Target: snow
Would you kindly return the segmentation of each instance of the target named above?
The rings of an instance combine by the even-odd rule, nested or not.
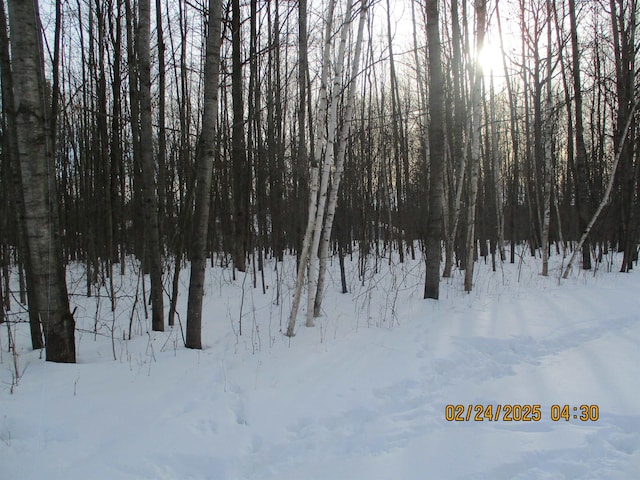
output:
[[[541,277],[539,260],[522,253],[516,265],[504,264],[495,272],[481,261],[476,266],[475,289],[469,294],[462,292],[463,274],[442,281],[440,301],[422,300],[424,265],[421,260],[399,264],[395,255],[379,261],[376,274],[373,259],[368,260],[364,283],[358,277],[358,258],[347,263],[349,294],[337,294],[339,279],[337,261],[331,267],[323,315],[314,328],[304,328],[304,312],[300,312],[296,336],[290,339],[279,332],[286,327],[295,275],[293,260],[266,269],[266,294],[254,287],[251,273],[232,280],[230,272],[219,267],[208,270],[202,352],[184,349],[179,328],[148,333],[150,323],[132,297],[139,279],[134,269],[114,278],[120,298],[113,314],[107,298],[83,297],[83,270],[78,266],[69,270],[69,283],[78,323],[78,365],[44,363],[39,352],[30,352],[27,324],[13,327],[18,344],[20,379],[12,388],[13,359],[7,351],[7,326],[0,326],[0,479],[125,479],[319,479],[635,479],[640,475],[640,347],[640,271],[621,274],[602,265],[597,273],[576,271],[558,286],[561,257],[552,258],[551,277]],[[541,421],[446,421],[447,405],[540,405]],[[551,405],[584,405],[598,405],[598,421],[551,420]],[[185,322],[188,270],[182,276],[179,310]],[[125,341],[132,317],[133,338]]]

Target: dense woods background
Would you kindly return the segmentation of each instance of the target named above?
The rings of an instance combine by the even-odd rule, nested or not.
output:
[[[293,335],[302,286],[308,285],[307,324],[318,314],[324,287],[323,261],[331,255],[399,262],[424,254],[427,272],[425,297],[438,298],[439,275],[452,276],[452,269],[465,270],[464,289],[472,291],[474,261],[515,262],[517,245],[527,244],[529,254],[541,256],[545,276],[549,252],[564,255],[580,250],[581,268],[592,269],[609,248],[624,252],[621,271],[632,269],[639,238],[640,139],[637,104],[638,6],[636,0],[429,0],[403,1],[155,0],[68,0],[0,3],[0,56],[2,107],[0,166],[0,255],[2,270],[0,322],[24,320],[17,303],[29,306],[33,348],[47,347],[48,360],[74,362],[73,313],[69,309],[63,271],[71,261],[86,266],[86,294],[127,272],[125,258],[135,257],[149,275],[153,329],[174,325],[180,269],[191,267],[186,345],[198,349],[204,273],[206,266],[250,273],[258,289],[266,258],[298,257],[298,292],[286,334]]]

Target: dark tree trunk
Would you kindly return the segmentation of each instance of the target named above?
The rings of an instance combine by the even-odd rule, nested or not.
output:
[[[580,69],[580,58],[575,7],[575,0],[569,0],[569,11],[572,49],[574,94],[575,104],[575,139],[576,155],[575,159],[576,179],[576,200],[579,222],[579,231],[583,232],[590,220],[589,181],[587,158],[587,153],[584,139],[582,91]],[[586,240],[582,252],[582,268],[586,270],[591,269],[591,250],[590,243]]]
[[[170,234],[165,230],[169,227],[167,215],[167,158],[166,111],[166,102],[165,98],[166,86],[165,57],[165,48],[163,30],[163,25],[161,0],[156,0],[156,25],[158,57],[158,153],[157,157],[158,173],[158,205],[159,227],[159,233],[160,241],[164,244],[168,234]]]
[[[614,151],[620,151],[620,165],[616,174],[619,192],[618,207],[620,214],[621,238],[620,247],[625,251],[620,271],[625,272],[632,269],[637,245],[633,230],[634,216],[633,209],[635,176],[637,172],[633,164],[634,156],[633,147],[634,141],[624,142],[623,137],[624,128],[631,111],[634,96],[635,78],[635,36],[637,7],[635,2],[626,2],[622,0],[610,0],[614,52],[616,71],[616,83],[617,105],[616,125],[614,133]],[[633,121],[627,136],[631,139],[635,138],[635,123]]]
[[[234,235],[233,256],[235,268],[242,272],[246,271],[246,255],[248,250],[249,218],[250,171],[247,167],[247,158],[245,149],[244,128],[244,115],[243,96],[244,92],[242,76],[241,37],[240,5],[238,0],[232,0],[232,94],[233,116],[231,155],[233,180],[234,222]]]
[[[209,0],[209,29],[206,42],[204,97],[204,107],[201,132],[197,149],[197,180],[193,235],[191,253],[191,267],[187,316],[186,348],[201,349],[202,306],[206,261],[206,241],[208,234],[209,216],[211,200],[212,170],[216,154],[217,143],[215,139],[216,123],[218,108],[218,91],[220,60],[221,26],[221,0]]]
[[[150,0],[139,0],[139,14],[136,41],[139,71],[140,130],[140,147],[143,188],[143,210],[147,258],[149,262],[151,282],[152,328],[156,331],[164,331],[163,287],[162,282],[162,251],[160,243],[158,216],[158,203],[156,187],[156,167],[154,159],[152,124],[150,49]]]
[[[443,173],[445,148],[444,141],[444,85],[441,61],[441,45],[440,41],[438,0],[427,0],[425,5],[427,18],[427,34],[429,61],[429,102],[431,115],[429,129],[430,173],[429,188],[429,212],[427,224],[426,245],[426,277],[424,298],[439,299],[439,294],[443,209]]]

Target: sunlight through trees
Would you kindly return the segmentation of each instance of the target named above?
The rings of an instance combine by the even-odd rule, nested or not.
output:
[[[26,305],[34,350],[47,345],[47,359],[73,362],[74,326],[64,279],[65,267],[76,262],[86,270],[85,295],[92,296],[99,285],[110,285],[110,308],[115,311],[118,295],[112,278],[124,274],[130,257],[141,267],[140,299],[153,330],[182,327],[180,294],[189,289],[186,345],[199,349],[205,269],[228,268],[232,279],[265,291],[265,259],[295,256],[298,268],[290,280],[292,292],[278,292],[277,303],[289,312],[281,333],[294,336],[301,308],[310,327],[323,312],[322,299],[327,288],[326,265],[335,257],[341,268],[341,292],[348,293],[343,259],[356,257],[362,282],[370,269],[421,257],[426,274],[424,297],[438,299],[441,277],[473,292],[475,262],[490,260],[493,270],[527,252],[542,259],[541,275],[549,275],[549,256],[560,255],[567,273],[577,257],[582,269],[594,269],[609,250],[624,252],[620,271],[632,270],[638,257],[640,166],[637,98],[638,4],[628,0],[494,0],[310,1],[63,0],[34,2],[29,10],[16,0],[0,10],[0,62],[3,112],[0,160],[0,281],[3,321],[15,302]],[[190,286],[180,284],[179,272],[191,265]],[[13,279],[20,288],[17,297],[11,289]]]

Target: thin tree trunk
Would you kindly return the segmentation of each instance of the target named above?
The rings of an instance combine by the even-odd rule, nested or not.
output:
[[[589,218],[589,181],[587,167],[587,155],[584,138],[582,87],[580,71],[580,55],[578,41],[576,16],[575,7],[575,0],[568,0],[571,34],[572,57],[573,63],[572,67],[574,88],[575,110],[575,139],[576,155],[575,160],[576,176],[575,183],[577,191],[576,200],[579,222],[579,230],[584,231]],[[582,268],[587,270],[591,269],[591,249],[588,241],[584,244],[582,259]]]
[[[121,118],[122,114],[121,108],[122,96],[121,85],[121,59],[122,37],[121,21],[122,11],[122,0],[117,0],[117,7],[115,19],[110,16],[110,33],[112,38],[113,48],[112,109],[110,165],[110,188],[109,193],[111,210],[110,215],[111,231],[109,238],[112,245],[112,249],[109,254],[112,261],[119,261],[117,244],[123,246],[124,239],[122,235],[115,235],[122,227],[122,209],[119,191],[119,176],[121,182],[124,181],[124,172],[121,141],[122,135]],[[124,260],[120,268],[124,268]],[[125,192],[123,187],[120,192]]]
[[[492,180],[494,187],[494,198],[496,214],[496,224],[497,246],[499,253],[501,262],[506,261],[506,256],[504,242],[504,196],[502,182],[502,163],[501,156],[499,152],[499,131],[495,108],[495,101],[494,78],[492,73],[490,80],[490,106],[491,138],[491,160],[493,176]]]
[[[405,228],[403,216],[403,180],[400,159],[402,152],[401,144],[403,136],[401,132],[402,126],[402,119],[396,71],[391,30],[391,13],[390,0],[386,0],[387,16],[386,20],[387,28],[387,39],[389,51],[390,81],[391,107],[391,118],[393,137],[393,163],[395,171],[395,191],[396,203],[395,225],[389,224],[390,229],[394,227],[393,236],[397,236],[399,260],[400,264],[404,262],[404,228]]]
[[[128,79],[130,106],[131,144],[133,152],[133,174],[129,182],[133,184],[132,200],[134,215],[133,243],[135,252],[144,267],[145,264],[144,229],[140,227],[140,220],[142,216],[140,201],[140,195],[142,181],[140,169],[141,150],[140,133],[140,119],[139,68],[135,42],[135,14],[131,0],[125,0],[125,19],[127,34],[127,49]]]
[[[272,57],[271,65],[272,73],[269,77],[270,93],[272,100],[268,103],[274,105],[270,109],[272,114],[269,120],[270,128],[270,137],[268,147],[268,157],[271,161],[269,172],[269,183],[270,197],[271,225],[272,234],[271,247],[277,260],[282,261],[285,244],[285,231],[284,220],[285,216],[284,199],[286,170],[284,158],[285,153],[283,133],[286,108],[286,95],[283,95],[281,55],[282,46],[280,42],[280,13],[277,1],[274,14],[272,41],[270,41]]]
[[[551,187],[552,165],[552,143],[553,129],[554,125],[552,119],[552,75],[553,71],[552,60],[551,7],[551,0],[547,0],[547,55],[546,90],[546,125],[544,139],[544,166],[543,173],[544,181],[543,220],[541,240],[542,240],[542,276],[548,276],[549,242],[549,235],[551,215]]]
[[[247,169],[247,157],[245,149],[244,128],[244,105],[243,98],[244,90],[242,73],[241,44],[241,28],[239,0],[232,0],[232,98],[233,115],[231,157],[233,180],[233,205],[234,237],[233,258],[235,268],[242,272],[246,271],[246,255],[248,250],[249,222],[249,209],[250,181],[248,177],[250,170]]]
[[[298,148],[295,166],[295,177],[294,190],[295,212],[301,217],[304,215],[303,194],[305,187],[305,177],[304,173],[307,162],[308,151],[306,131],[307,127],[306,122],[307,109],[311,107],[307,105],[307,91],[309,74],[308,70],[307,19],[307,0],[299,0],[298,27],[298,48],[299,52],[298,57],[299,62],[298,69],[299,106],[298,117]],[[294,245],[300,250],[303,239],[303,218],[293,218],[295,225],[295,240]]]
[[[475,67],[474,82],[472,94],[472,120],[471,143],[470,174],[469,180],[470,188],[467,221],[466,244],[466,258],[464,287],[466,292],[472,291],[474,264],[474,255],[476,242],[475,231],[479,171],[480,163],[480,150],[481,132],[480,128],[483,72],[482,65],[476,60]],[[476,53],[483,49],[486,22],[486,0],[476,0]]]
[[[162,254],[159,235],[158,214],[158,201],[156,187],[156,166],[154,160],[153,147],[151,90],[150,43],[150,0],[139,0],[139,15],[136,42],[139,70],[140,129],[140,147],[143,187],[143,209],[147,255],[149,261],[151,281],[152,329],[156,331],[164,331],[163,287],[162,282]]]
[[[601,202],[584,231],[565,268],[562,278],[566,280],[571,270],[575,258],[582,247],[592,228],[607,203],[609,202],[617,170],[624,148],[629,130],[633,120],[633,116],[640,100],[636,100],[631,109],[627,120],[621,132],[620,142],[615,155],[608,184]]]
[[[325,143],[316,147],[324,147],[325,151],[319,190],[318,203],[311,246],[310,245],[307,311],[306,327],[314,327],[314,305],[317,292],[318,272],[318,252],[327,203],[329,182],[331,171],[331,167],[335,161],[335,146],[337,126],[337,115],[341,86],[343,68],[345,60],[346,43],[351,24],[351,13],[353,0],[347,0],[345,15],[345,21],[342,26],[337,60],[335,64],[333,86],[331,94],[331,103],[328,114],[327,127],[327,137]]]
[[[617,211],[618,210],[620,217],[621,232],[620,247],[625,251],[620,271],[626,272],[632,269],[634,257],[636,256],[636,240],[633,233],[634,213],[634,185],[637,172],[633,164],[634,154],[631,142],[624,143],[621,129],[629,115],[630,109],[634,98],[635,80],[635,54],[636,50],[635,41],[635,33],[637,22],[637,5],[636,1],[627,2],[623,0],[610,0],[610,13],[612,21],[612,34],[615,62],[616,76],[617,124],[615,128],[613,143],[615,149],[620,151],[620,169],[617,175],[620,193]],[[632,130],[632,138],[634,137],[635,123],[629,126]]]
[[[162,0],[156,0],[156,26],[158,58],[158,153],[157,158],[158,180],[158,203],[159,233],[160,240],[163,244],[168,232],[165,231],[165,223],[167,219],[167,156],[166,113],[166,101],[165,97],[166,87],[165,54],[165,48],[163,30],[162,7]]]
[[[447,226],[445,242],[445,257],[444,268],[442,276],[446,278],[450,278],[453,265],[453,255],[455,240],[458,230],[462,197],[467,166],[468,149],[465,144],[469,136],[468,118],[465,105],[464,88],[464,81],[461,46],[462,42],[459,19],[458,0],[451,0],[452,45],[452,69],[454,108],[452,124],[449,128],[452,136],[451,153],[451,162],[459,161],[457,172],[457,180],[451,179],[452,190],[449,194],[450,199],[447,203],[447,215],[445,222]],[[449,170],[454,177],[454,169],[452,165]],[[463,0],[463,11],[467,3]]]
[[[322,232],[322,239],[320,255],[320,261],[317,288],[314,304],[314,316],[318,317],[321,311],[321,307],[331,236],[334,222],[339,190],[343,172],[348,138],[352,122],[355,99],[356,86],[355,81],[359,73],[360,61],[363,39],[365,22],[368,8],[367,0],[361,0],[359,22],[352,69],[349,77],[349,88],[342,128],[340,134],[335,169],[332,176],[331,187],[325,220]]]
[[[333,25],[333,16],[335,5],[335,0],[330,0],[326,20],[322,68],[320,79],[320,86],[314,144],[316,145],[312,159],[311,169],[308,214],[307,224],[298,266],[298,270],[296,282],[296,288],[287,327],[286,335],[290,337],[294,335],[295,324],[303,287],[312,236],[314,231],[317,206],[319,167],[322,156],[320,143],[325,127],[327,106],[328,88],[327,84],[331,57],[331,44]]]
[[[204,98],[202,125],[202,129],[197,150],[197,184],[191,257],[191,267],[187,315],[186,348],[202,349],[201,338],[202,308],[206,260],[206,240],[208,235],[209,215],[211,199],[212,172],[216,153],[217,144],[215,132],[218,113],[218,96],[220,61],[221,27],[221,14],[222,8],[220,0],[209,0],[209,28],[206,43]]]
[[[510,136],[512,148],[513,178],[512,176],[510,191],[510,205],[511,209],[510,222],[510,263],[515,263],[515,246],[517,242],[516,231],[516,220],[519,201],[519,131],[517,119],[516,101],[508,71],[501,24],[501,18],[499,10],[499,4],[496,4],[496,18],[498,29],[503,69],[505,73],[505,82],[509,103]]]

